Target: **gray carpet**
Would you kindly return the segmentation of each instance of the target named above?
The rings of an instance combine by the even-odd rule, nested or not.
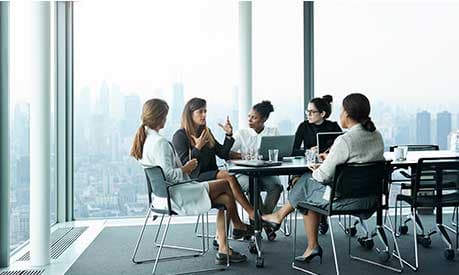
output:
[[[151,274],[153,263],[139,264],[133,264],[130,259],[140,229],[137,225],[130,227],[111,227],[105,228],[68,271],[67,275],[86,274],[112,275],[117,274]],[[265,268],[255,268],[255,256],[248,252],[247,243],[236,241],[230,242],[233,248],[249,256],[249,262],[240,264],[234,264],[223,274],[280,274],[284,272],[302,274],[291,268],[292,247],[293,237],[285,237],[280,231],[275,242],[264,241],[265,261]],[[456,261],[448,261],[443,257],[444,245],[438,233],[432,236],[432,244],[430,248],[419,247],[421,267],[417,274],[459,274],[459,253],[456,253]],[[335,238],[341,273],[346,274],[370,273],[374,275],[381,274],[397,274],[368,264],[350,260],[347,253],[347,238],[340,228],[335,224]],[[168,274],[198,269],[214,267],[215,251],[211,250],[206,256],[176,261],[160,262],[158,269],[158,274]],[[194,237],[194,225],[171,225],[168,236],[169,243],[173,242],[180,245],[189,245],[199,247],[201,243],[199,238]],[[306,265],[321,274],[335,274],[330,237],[330,232],[325,235],[320,236],[320,243],[324,250],[324,257],[322,266],[317,259]],[[149,226],[146,231],[145,239],[138,253],[140,258],[151,257],[157,251],[152,244],[155,226]],[[377,252],[364,250],[353,237],[351,243],[354,254],[377,260]],[[412,239],[411,235],[400,237],[399,242],[403,256],[412,253]],[[306,241],[301,219],[298,224],[298,254],[302,252],[306,245]],[[433,224],[433,217],[423,217],[427,228]],[[166,249],[164,255],[176,255],[179,252]],[[416,274],[412,270],[405,266],[404,274]],[[394,265],[398,263],[395,258],[391,258],[388,263]],[[380,241],[375,240],[377,247]],[[375,223],[370,223],[371,228]]]

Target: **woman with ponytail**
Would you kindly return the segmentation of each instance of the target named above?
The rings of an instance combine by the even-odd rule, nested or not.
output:
[[[161,166],[167,181],[174,183],[189,180],[191,172],[198,166],[198,160],[195,158],[188,160],[183,166],[172,144],[159,134],[159,130],[164,128],[169,108],[166,102],[160,99],[150,99],[144,103],[141,117],[142,123],[136,133],[130,154],[145,168],[156,166]],[[170,189],[171,204],[172,210],[181,215],[195,215],[205,213],[210,209],[213,203],[225,205],[229,216],[233,224],[233,235],[239,238],[246,235],[249,230],[249,226],[243,223],[239,217],[232,192],[227,181],[223,180],[212,180],[214,181],[193,182],[178,185]],[[226,250],[227,252],[225,229],[224,212],[220,209],[217,214],[217,238],[219,245],[215,262],[218,264],[226,264]],[[229,256],[230,262],[234,263],[243,262],[247,260],[246,256],[229,248]],[[159,198],[154,200],[155,208],[163,208],[167,209],[167,203],[163,199]]]
[[[270,215],[264,215],[262,219],[275,230],[279,229],[281,221],[302,202],[321,205],[328,203],[328,201],[323,199],[327,184],[333,180],[336,166],[345,163],[360,163],[384,160],[384,145],[382,137],[369,116],[370,112],[370,103],[366,96],[358,93],[354,93],[345,97],[343,101],[342,111],[340,115],[340,122],[343,128],[349,129],[347,132],[337,138],[332,146],[328,155],[322,154],[324,161],[321,165],[315,165],[310,168],[313,173],[306,173],[297,180],[288,197],[289,202],[283,206],[280,210]],[[318,227],[320,219],[320,215],[313,211],[309,211],[303,217],[307,240],[307,247],[303,254],[294,259],[298,261],[308,262],[317,256],[322,257],[322,249],[318,242]]]
[[[307,119],[299,125],[295,134],[295,138],[293,151],[293,155],[304,156],[305,150],[315,148],[317,145],[317,141],[316,134],[320,132],[340,132],[342,131],[337,122],[327,120],[331,114],[332,110],[331,104],[333,100],[332,95],[326,95],[321,98],[313,98],[309,103],[305,114],[307,115]],[[300,148],[303,144],[303,149]]]

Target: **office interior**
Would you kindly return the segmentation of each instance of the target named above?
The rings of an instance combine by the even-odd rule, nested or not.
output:
[[[301,212],[290,213],[273,241],[262,230],[260,244],[250,240],[228,240],[231,247],[247,256],[247,262],[216,265],[212,237],[202,237],[204,232],[214,235],[217,210],[202,215],[174,216],[170,225],[168,242],[181,246],[205,247],[200,257],[137,264],[133,259],[139,243],[139,257],[153,258],[157,255],[159,239],[155,232],[163,218],[148,219],[144,239],[137,241],[150,206],[145,171],[130,151],[137,129],[141,126],[142,105],[149,99],[160,98],[169,105],[167,121],[160,134],[170,141],[181,126],[182,112],[188,100],[197,97],[207,100],[207,124],[218,142],[228,137],[220,125],[230,121],[234,133],[249,126],[247,116],[255,104],[269,99],[274,108],[265,125],[277,128],[280,135],[294,135],[299,125],[308,119],[308,105],[313,98],[332,95],[330,120],[340,122],[343,98],[352,93],[363,93],[371,103],[370,117],[383,137],[385,156],[394,161],[394,146],[404,146],[409,159],[415,145],[433,145],[426,157],[459,158],[459,63],[457,27],[459,23],[459,1],[362,1],[239,0],[103,1],[0,1],[0,274],[152,274],[174,274],[209,268],[209,273],[250,274],[308,273],[313,274],[354,274],[358,272],[421,274],[457,274],[459,269],[457,243],[458,199],[443,207],[419,207],[423,228],[406,219],[413,209],[405,202],[395,210],[396,194],[410,195],[410,187],[404,189],[388,180],[387,207],[383,209],[383,229],[388,240],[388,252],[382,248],[375,213],[368,220],[368,231],[355,216],[332,216],[319,240],[324,250],[324,260],[295,264],[294,256],[300,255],[307,243]],[[288,201],[289,174],[278,174],[283,188],[276,210]],[[414,168],[391,174],[413,184],[415,177]],[[362,258],[369,257],[375,265],[348,257],[348,245]],[[243,222],[250,223],[248,214],[238,205],[238,212]],[[228,160],[217,158],[218,169],[228,169]],[[450,193],[458,194],[459,181],[453,179]],[[374,242],[374,247],[361,239],[364,231]],[[173,250],[164,249],[165,256],[185,255]],[[445,227],[438,228],[440,211]],[[435,184],[429,194],[436,194]]]

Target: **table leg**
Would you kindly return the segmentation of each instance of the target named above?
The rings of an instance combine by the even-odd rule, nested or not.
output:
[[[249,183],[252,188],[253,193],[251,195],[252,204],[254,208],[254,235],[253,240],[257,250],[257,254],[256,267],[264,267],[264,261],[262,245],[262,236],[261,238],[262,230],[262,226],[259,205],[260,189],[257,178],[253,176],[249,176]]]

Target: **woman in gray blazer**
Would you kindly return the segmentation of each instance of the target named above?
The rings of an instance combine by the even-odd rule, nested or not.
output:
[[[369,116],[370,112],[370,104],[368,99],[362,94],[355,93],[347,96],[343,99],[342,110],[340,116],[340,122],[343,128],[350,129],[346,133],[338,137],[332,146],[328,155],[321,154],[325,161],[320,165],[315,165],[311,167],[312,173],[306,173],[300,178],[296,178],[296,183],[289,195],[289,202],[283,206],[280,210],[272,214],[263,216],[262,219],[275,230],[279,229],[281,221],[297,207],[299,203],[306,202],[319,205],[329,203],[324,197],[326,188],[325,184],[332,181],[335,173],[335,169],[337,165],[350,162],[367,162],[384,160],[384,145],[382,137]],[[320,219],[320,215],[313,211],[308,211],[304,216],[304,223],[307,239],[308,246],[302,255],[295,258],[295,260],[308,262],[317,256],[322,257],[322,249],[318,242],[318,227]]]
[[[159,134],[159,130],[164,128],[169,108],[166,102],[160,99],[151,99],[144,103],[141,119],[142,124],[137,131],[130,155],[137,159],[144,168],[155,166],[160,166],[163,170],[167,181],[172,182],[178,182],[190,179],[189,175],[198,165],[198,161],[195,159],[188,160],[183,166],[178,157],[172,144]],[[224,180],[214,180],[212,181],[198,182],[194,181],[189,183],[179,185],[170,189],[171,205],[173,210],[179,214],[186,215],[193,215],[205,213],[211,208],[212,203],[225,205],[229,216],[233,224],[233,237],[240,238],[244,236],[250,231],[250,227],[242,222],[239,217],[232,192],[228,182]],[[224,212],[219,210],[217,216],[217,233],[219,246],[217,255],[215,260],[217,264],[226,264],[226,250],[227,252],[224,218]],[[230,249],[230,262],[234,263],[243,262],[247,260],[246,256]],[[164,199],[158,198],[154,198],[155,208],[167,208],[167,203]]]

